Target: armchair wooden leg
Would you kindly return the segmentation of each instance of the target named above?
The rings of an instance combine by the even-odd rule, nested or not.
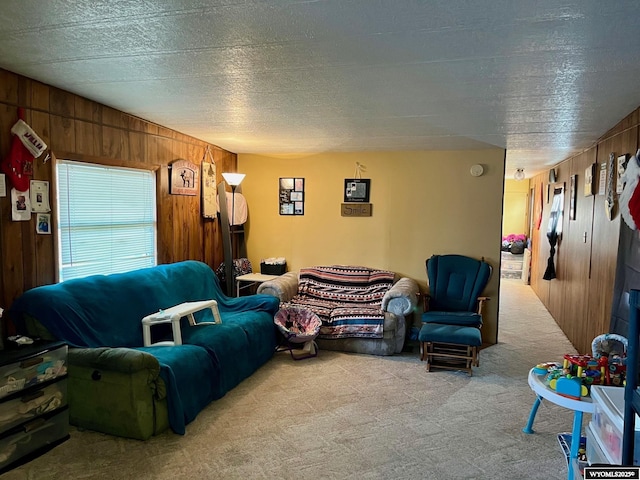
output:
[[[479,366],[478,353],[478,347],[466,345],[430,342],[420,342],[421,354],[421,360],[427,362],[426,370],[429,372],[436,368],[443,369],[462,370],[466,371],[469,376],[472,376],[472,366]]]

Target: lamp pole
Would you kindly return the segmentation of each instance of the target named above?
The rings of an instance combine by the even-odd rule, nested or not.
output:
[[[233,229],[233,228],[235,224],[234,220],[235,212],[235,193],[237,186],[238,185],[231,185],[232,191],[232,207],[231,226],[232,231]]]
[[[234,245],[233,238],[233,228],[235,224],[235,192],[237,188],[243,180],[246,174],[236,173],[222,173],[223,178],[224,178],[228,185],[230,185],[232,189],[232,212],[230,226],[231,238],[232,256],[236,255],[233,249]]]

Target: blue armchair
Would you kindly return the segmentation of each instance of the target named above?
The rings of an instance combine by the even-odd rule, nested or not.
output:
[[[425,297],[425,311],[422,316],[422,325],[419,335],[421,360],[427,361],[427,370],[434,368],[463,369],[472,375],[471,366],[479,366],[478,350],[482,343],[480,331],[482,324],[482,306],[490,298],[481,296],[492,274],[492,267],[487,262],[460,255],[434,255],[426,261],[426,266],[429,284],[429,292]]]

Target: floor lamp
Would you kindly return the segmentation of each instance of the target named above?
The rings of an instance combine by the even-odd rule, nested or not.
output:
[[[244,178],[246,174],[236,173],[222,173],[223,178],[224,178],[228,185],[230,185],[232,189],[232,214],[230,223],[232,227],[234,226],[235,206],[235,194],[236,188],[240,185]]]
[[[236,253],[234,250],[234,235],[233,235],[235,220],[235,194],[236,188],[240,185],[246,174],[236,173],[222,173],[222,175],[227,184],[231,186],[232,190],[232,212],[230,220],[229,238],[230,242],[231,258],[228,260],[230,265],[226,269],[227,275],[235,280],[234,270],[235,272],[234,257]],[[227,285],[233,285],[233,281],[231,282],[227,281]],[[227,295],[233,296],[232,292]]]

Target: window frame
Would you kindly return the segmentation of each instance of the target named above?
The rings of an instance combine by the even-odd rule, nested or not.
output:
[[[56,284],[61,282],[60,250],[61,240],[59,237],[59,230],[58,219],[59,215],[58,194],[58,165],[59,161],[81,162],[98,166],[108,167],[127,168],[151,171],[155,173],[155,202],[156,224],[155,246],[156,258],[156,265],[160,264],[161,253],[160,250],[160,237],[161,205],[160,201],[161,189],[161,174],[162,170],[160,164],[149,164],[141,162],[131,161],[86,155],[61,151],[55,152],[51,151],[51,158],[51,205],[52,213],[51,226],[53,235],[54,273]]]

